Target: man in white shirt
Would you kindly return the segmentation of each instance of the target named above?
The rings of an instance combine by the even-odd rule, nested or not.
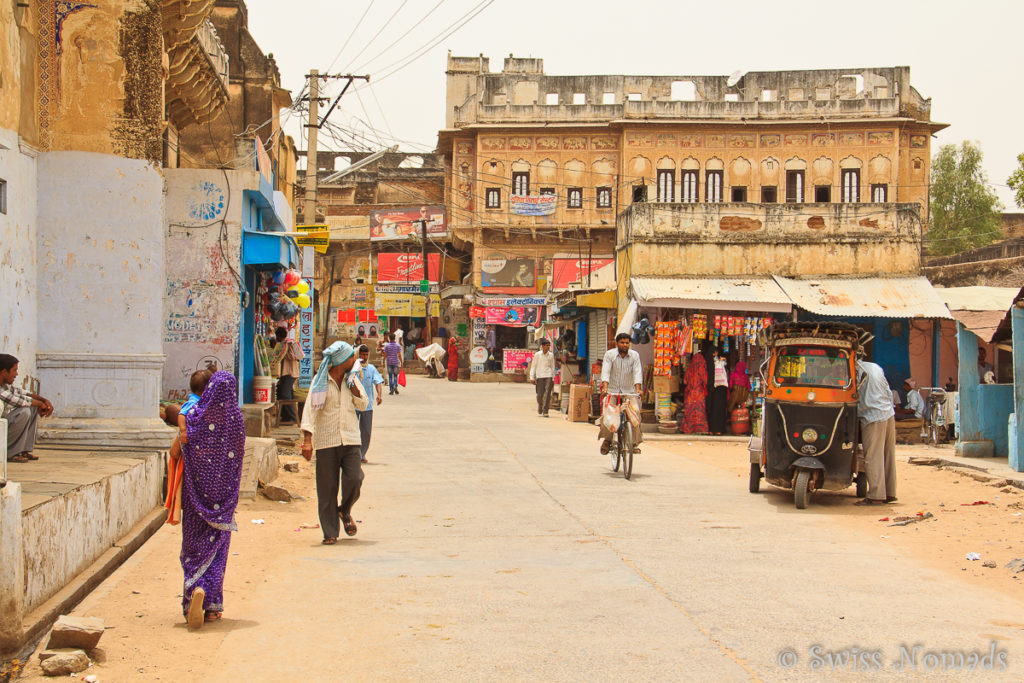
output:
[[[633,400],[637,403],[641,391],[643,379],[642,365],[638,353],[630,348],[631,341],[628,333],[623,332],[616,335],[616,347],[607,351],[602,362],[600,391],[602,395],[606,393],[620,394],[625,393],[633,393],[637,395]],[[611,434],[606,433],[602,426],[602,433],[604,440],[601,446],[601,454],[607,454],[611,446]],[[634,436],[634,443],[639,443],[642,438],[642,434],[638,429]]]
[[[853,504],[858,505],[882,505],[896,501],[895,444],[895,422],[891,392],[883,370],[879,365],[863,360],[857,360],[858,417],[861,424],[861,434],[865,457],[865,466],[868,482],[868,496]]]
[[[906,395],[906,402],[902,408],[895,408],[895,420],[921,419],[926,408],[925,402],[917,388],[917,382],[912,378],[907,378],[903,383],[903,388]]]
[[[347,535],[354,536],[358,530],[351,516],[352,505],[359,499],[363,477],[360,460],[362,439],[357,411],[367,410],[368,399],[359,380],[351,371],[357,362],[354,349],[346,342],[336,342],[323,351],[323,360],[313,381],[305,403],[300,427],[303,437],[301,454],[308,461],[316,451],[316,481],[319,518],[325,545],[333,545],[337,540],[339,532],[339,517]],[[338,503],[339,473],[341,480],[342,499]]]
[[[551,344],[549,339],[545,338],[541,340],[541,350],[535,353],[530,366],[529,376],[530,382],[535,383],[539,416],[547,417],[553,388],[553,380],[555,373],[555,358],[551,350]]]

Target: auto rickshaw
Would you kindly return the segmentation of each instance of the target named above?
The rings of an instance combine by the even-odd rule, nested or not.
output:
[[[812,492],[820,490],[838,491],[847,488],[855,480],[858,497],[866,495],[867,484],[858,442],[856,356],[872,336],[854,325],[836,322],[782,322],[761,330],[759,342],[767,355],[760,369],[764,394],[760,433],[751,437],[749,492],[758,493],[762,477],[772,485],[793,490],[796,508],[804,509]]]

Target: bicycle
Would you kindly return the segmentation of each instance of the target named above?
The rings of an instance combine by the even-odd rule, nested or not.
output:
[[[938,446],[947,441],[947,432],[945,416],[945,405],[947,397],[944,389],[937,387],[923,387],[922,390],[927,389],[929,393],[926,402],[926,408],[922,415],[923,419],[921,436],[923,440],[933,446]]]
[[[633,427],[624,408],[620,413],[620,424],[614,435],[612,445],[609,451],[611,458],[613,472],[618,472],[621,465],[625,480],[630,480],[633,464],[633,456],[637,451],[633,436]],[[621,393],[607,392],[609,403],[612,396],[619,397],[619,407],[623,405],[621,397],[639,397],[637,393]]]

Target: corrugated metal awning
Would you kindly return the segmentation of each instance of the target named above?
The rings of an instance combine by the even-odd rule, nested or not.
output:
[[[784,313],[792,310],[792,303],[786,292],[770,277],[694,278],[633,277],[631,281],[634,297],[640,305],[715,310],[778,312]]]
[[[775,280],[795,306],[822,315],[846,317],[919,318],[953,319],[950,312],[940,296],[925,277],[863,278],[828,278],[799,280],[776,276]]]
[[[1021,289],[1013,287],[967,286],[969,287],[936,287],[935,290],[951,311],[998,311],[1004,314],[1012,305]]]

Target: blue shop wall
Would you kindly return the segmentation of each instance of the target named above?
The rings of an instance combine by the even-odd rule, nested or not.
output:
[[[987,384],[979,386],[978,407],[982,436],[993,441],[994,455],[1000,457],[1008,457],[1009,453],[1008,428],[1008,421],[1010,414],[1014,412],[1014,388],[1012,384]]]
[[[253,381],[255,362],[254,342],[255,338],[255,325],[258,303],[256,299],[257,283],[260,276],[256,271],[250,268],[244,268],[244,280],[246,291],[250,293],[248,304],[242,311],[242,329],[240,349],[241,365],[240,370],[241,398],[243,403],[250,403],[253,398]]]

